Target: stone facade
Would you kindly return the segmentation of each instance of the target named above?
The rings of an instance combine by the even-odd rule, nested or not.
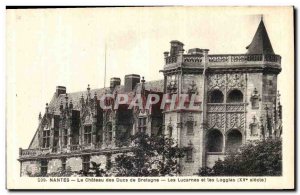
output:
[[[125,84],[121,86],[121,78],[111,78],[110,88],[96,89],[91,89],[89,85],[86,91],[67,94],[65,87],[59,85],[50,103],[46,105],[45,114],[39,116],[39,126],[28,149],[20,149],[21,176],[45,171],[49,173],[69,167],[74,171],[79,171],[88,168],[91,161],[101,164],[101,168],[105,168],[107,162],[114,163],[116,155],[125,152],[130,152],[128,138],[137,132],[142,131],[152,135],[164,134],[175,139],[180,147],[187,147],[186,155],[180,162],[182,175],[194,175],[200,167],[212,167],[215,161],[224,158],[227,152],[236,151],[240,146],[248,141],[263,139],[281,134],[281,107],[277,87],[277,76],[281,71],[281,56],[275,55],[262,20],[246,54],[222,55],[210,55],[208,49],[193,48],[184,53],[184,44],[178,41],[171,41],[171,47],[169,52],[164,52],[165,63],[161,71],[164,76],[163,80],[147,82],[137,74],[125,75]],[[174,104],[168,102],[164,108],[160,109],[160,102],[152,105],[150,109],[142,109],[135,107],[130,110],[128,104],[122,104],[116,109],[111,108],[103,109],[100,105],[101,98],[109,93],[110,98],[104,99],[104,103],[116,105],[116,94],[125,94],[131,98],[139,95],[145,98],[154,93],[160,97],[167,94],[169,98],[175,97]],[[183,104],[180,104],[180,98],[184,94]],[[193,107],[185,106],[193,103]]]

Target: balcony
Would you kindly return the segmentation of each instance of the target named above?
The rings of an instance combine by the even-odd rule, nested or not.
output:
[[[20,158],[21,157],[36,156],[40,155],[41,153],[41,151],[37,149],[24,149],[20,148],[19,151]]]
[[[245,54],[236,54],[234,55],[208,55],[208,64],[212,66],[219,65],[247,65],[266,64],[270,64],[280,66],[281,62],[281,57],[278,55],[273,55],[265,54],[267,55],[259,54],[249,54],[251,55]]]
[[[280,69],[281,62],[281,58],[279,55],[261,54],[230,54],[226,55],[208,55],[208,58],[207,67],[223,66],[226,65],[230,66],[235,65],[233,66],[244,65],[254,65],[271,64],[279,67]],[[190,55],[186,54],[181,56],[180,55],[176,56],[169,56],[165,58],[165,69],[170,69],[176,67],[177,67],[178,63],[180,63],[186,66],[195,66],[204,65],[204,63],[205,59],[203,55]]]
[[[208,103],[207,106],[207,112],[219,113],[228,112],[232,112],[236,113],[237,112],[241,112],[241,113],[245,111],[245,109],[246,103]]]
[[[27,160],[41,158],[56,158],[57,156],[64,155],[79,155],[84,152],[85,153],[101,154],[104,153],[115,153],[122,152],[130,150],[130,146],[128,145],[124,145],[124,144],[119,146],[109,145],[104,145],[100,143],[98,143],[94,145],[90,144],[76,145],[72,145],[62,148],[57,147],[47,148],[39,149],[41,148],[33,149],[24,149],[20,148],[19,151],[19,160]]]

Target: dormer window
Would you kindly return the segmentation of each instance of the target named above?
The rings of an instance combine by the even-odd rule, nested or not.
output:
[[[193,135],[194,133],[194,125],[195,123],[194,118],[192,114],[190,114],[187,119],[186,123],[187,131],[187,135]]]
[[[63,146],[67,146],[68,142],[68,130],[67,129],[63,129]]]
[[[147,126],[146,121],[146,117],[139,117],[138,120],[138,131],[141,132],[146,132]]]
[[[89,125],[87,126],[85,126],[84,129],[84,143],[87,144],[91,144],[91,139],[92,135],[91,134],[91,126]]]
[[[42,143],[43,141],[42,146],[44,148],[49,148],[50,146],[50,129],[48,125],[47,124],[43,130],[42,135]]]
[[[107,138],[107,142],[109,145],[112,141],[113,135],[112,129],[112,125],[111,122],[108,122],[106,126]]]

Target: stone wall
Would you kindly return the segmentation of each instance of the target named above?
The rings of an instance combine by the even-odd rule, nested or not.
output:
[[[31,175],[38,174],[40,171],[40,162],[36,161],[25,161],[21,163],[21,176],[28,176],[28,174],[33,174]]]
[[[62,161],[59,159],[52,159],[48,161],[48,168],[47,173],[49,173],[58,172],[59,170],[62,166]]]
[[[78,171],[82,170],[82,158],[80,157],[70,157],[72,158],[68,158],[66,161],[66,167],[69,167],[67,166],[71,167],[71,171]]]

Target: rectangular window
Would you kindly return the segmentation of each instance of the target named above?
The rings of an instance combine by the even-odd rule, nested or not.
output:
[[[59,116],[55,115],[54,118],[54,129],[57,130],[59,129]]]
[[[193,148],[188,148],[186,152],[186,162],[193,162]]]
[[[84,143],[86,144],[90,144],[91,142],[91,126],[85,126],[84,129]]]
[[[187,134],[189,135],[193,135],[194,131],[194,121],[187,121],[187,125],[186,123],[187,127]]]
[[[63,134],[63,146],[67,146],[68,142],[68,130],[66,129],[62,130],[64,131]]]
[[[147,125],[146,124],[146,117],[142,117],[138,118],[138,131],[141,132],[146,132]]]
[[[53,146],[57,148],[58,147],[59,139],[59,130],[54,129],[53,145]]]
[[[106,128],[105,132],[106,130],[105,134],[106,142],[107,144],[111,144],[113,137],[112,125],[111,122],[108,122],[106,126]]]
[[[109,129],[108,134],[108,141],[111,142],[112,140],[113,134],[112,129]]]
[[[90,156],[86,155],[87,156],[83,156],[82,159],[82,169],[84,173],[87,173],[89,171],[90,167]]]
[[[42,176],[46,176],[48,168],[48,161],[46,159],[42,159],[44,160],[41,160],[41,174]]]
[[[50,144],[50,129],[44,129],[42,135],[43,133],[42,137],[43,143],[43,148],[49,148]]]

